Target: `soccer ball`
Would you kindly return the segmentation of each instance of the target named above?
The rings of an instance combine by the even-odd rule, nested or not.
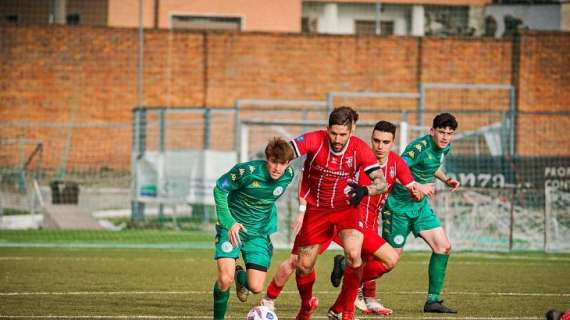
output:
[[[276,316],[275,312],[264,306],[257,306],[253,308],[248,312],[246,320],[278,320],[277,316]]]

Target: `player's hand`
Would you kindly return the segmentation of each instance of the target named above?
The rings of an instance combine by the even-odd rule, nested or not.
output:
[[[351,189],[348,193],[351,197],[350,201],[350,205],[354,207],[357,207],[363,198],[369,193],[367,187],[359,185],[359,184],[349,180],[348,184],[351,188]]]
[[[457,190],[460,186],[460,182],[459,181],[451,177],[446,180],[446,184],[451,190],[449,191],[453,192]]]
[[[238,247],[241,246],[241,240],[239,234],[240,231],[242,230],[247,233],[246,229],[243,225],[239,223],[235,223],[230,229],[228,232],[229,239],[231,243],[234,247]]]
[[[421,201],[426,195],[419,190],[416,186],[416,184],[409,189],[408,190],[413,200],[417,202]]]
[[[414,183],[413,187],[424,195],[430,197],[431,197],[434,195],[435,191],[435,187],[434,183],[422,184],[418,183]]]
[[[293,235],[297,235],[301,228],[303,223],[305,213],[303,212],[299,212],[299,213],[293,221],[291,226],[292,228]]]

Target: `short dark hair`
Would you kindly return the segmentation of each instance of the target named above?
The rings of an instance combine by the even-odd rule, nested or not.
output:
[[[273,159],[280,163],[285,163],[290,161],[294,159],[294,153],[290,143],[279,137],[275,137],[270,140],[265,149],[265,154],[267,160]]]
[[[433,120],[432,128],[436,129],[439,128],[446,128],[448,127],[452,129],[452,130],[456,130],[458,126],[458,123],[456,119],[452,114],[448,113],[441,113],[436,116]]]
[[[355,124],[358,118],[358,114],[355,110],[350,107],[346,106],[341,106],[333,110],[329,116],[329,120],[328,124],[329,128],[335,125],[342,125],[346,126],[350,129],[352,129],[352,125]]]
[[[387,121],[382,121],[384,120],[377,122],[374,127],[373,131],[378,131],[392,133],[395,138],[396,130],[396,126],[393,124]]]

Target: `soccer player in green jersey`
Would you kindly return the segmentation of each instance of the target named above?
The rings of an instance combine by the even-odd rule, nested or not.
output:
[[[229,297],[229,291],[231,284],[235,279],[237,296],[242,302],[246,301],[249,291],[256,293],[261,292],[271,260],[273,249],[269,235],[277,230],[277,209],[275,203],[292,181],[294,174],[293,170],[289,165],[294,156],[293,150],[288,142],[280,138],[275,138],[268,143],[265,150],[266,160],[256,160],[237,164],[233,168],[218,179],[214,191],[214,195],[218,220],[216,227],[215,259],[217,260],[218,276],[213,289],[214,302],[213,306],[214,312],[213,316],[215,320],[224,318]],[[241,252],[247,271],[240,266],[235,264]]]
[[[430,206],[427,197],[418,202],[412,199],[407,189],[400,185],[396,185],[389,197],[382,212],[383,224],[383,236],[397,251],[401,256],[408,235],[411,231],[416,237],[420,236],[432,249],[428,272],[429,284],[427,300],[424,306],[424,312],[445,313],[457,313],[457,311],[444,305],[440,295],[443,286],[447,264],[451,250],[451,244],[442,227],[439,219]],[[407,146],[402,156],[408,165],[416,182],[424,184],[432,182],[435,177],[443,182],[454,191],[459,187],[459,182],[455,179],[446,176],[441,167],[444,157],[450,152],[452,139],[458,126],[457,120],[449,113],[442,113],[435,117],[429,134],[416,139]]]

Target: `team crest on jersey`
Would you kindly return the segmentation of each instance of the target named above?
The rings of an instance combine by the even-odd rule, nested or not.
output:
[[[414,151],[410,151],[406,154],[411,158],[414,159],[415,155]]]
[[[396,235],[398,236],[394,237],[394,243],[400,245],[404,242],[404,236],[402,235]]]
[[[353,165],[353,157],[347,157],[346,160],[346,164],[348,167],[352,167]]]
[[[221,244],[221,248],[223,252],[228,253],[232,251],[233,249],[233,245],[228,241],[226,241]]]
[[[396,176],[396,170],[394,166],[392,166],[391,168],[390,166],[390,170],[389,174],[391,178],[392,176],[392,178]]]
[[[276,196],[280,196],[283,192],[284,191],[283,187],[280,186],[276,187],[273,191],[273,195]]]

